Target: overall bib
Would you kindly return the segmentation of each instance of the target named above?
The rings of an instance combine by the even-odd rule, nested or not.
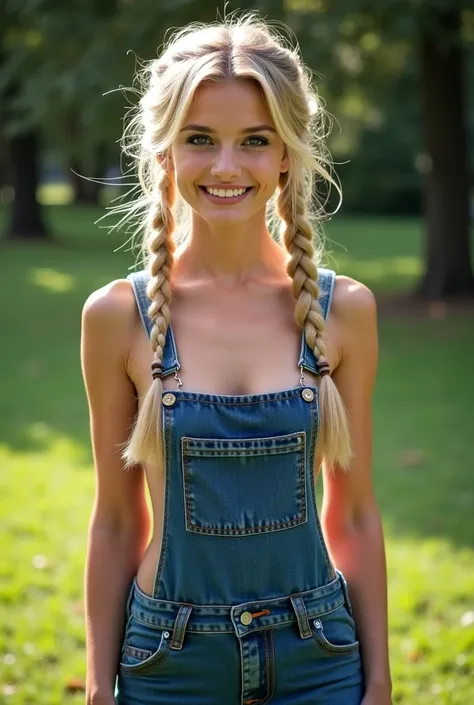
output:
[[[317,362],[302,333],[299,366],[302,374],[300,386],[277,392],[249,395],[223,395],[178,389],[163,391],[163,431],[165,462],[164,522],[161,552],[155,575],[153,598],[143,593],[134,578],[126,605],[126,623],[116,681],[116,703],[125,705],[360,705],[364,692],[361,658],[345,579],[329,560],[318,517],[313,476],[315,445],[318,429],[318,388],[303,383],[303,369],[318,373]],[[142,321],[149,335],[152,324],[147,315],[146,272],[130,274]],[[167,332],[162,375],[175,374],[181,368],[171,325]],[[319,269],[320,304],[327,319],[335,280],[334,271]]]

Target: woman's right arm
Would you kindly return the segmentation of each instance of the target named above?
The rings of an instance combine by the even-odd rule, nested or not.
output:
[[[127,363],[136,321],[136,308],[130,284],[120,279],[90,295],[83,307],[81,345],[81,365],[89,405],[91,437],[96,477],[96,491],[89,526],[85,575],[85,598],[87,673],[86,680],[86,705],[114,703],[113,693],[123,630],[127,592],[145,550],[149,535],[149,517],[145,496],[144,472],[141,466],[125,471],[119,446],[128,439],[137,410],[135,388],[127,373]]]

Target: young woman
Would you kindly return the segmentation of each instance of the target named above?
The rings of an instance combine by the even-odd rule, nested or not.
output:
[[[322,109],[299,55],[260,20],[248,15],[213,25],[188,27],[176,34],[160,57],[148,64],[146,88],[138,112],[125,132],[125,151],[137,157],[143,196],[131,208],[146,207],[146,269],[110,284],[89,296],[83,311],[82,366],[89,401],[97,487],[89,534],[86,574],[87,655],[87,703],[115,703],[122,705],[387,705],[391,702],[387,639],[386,580],[382,529],[371,480],[371,401],[377,362],[376,309],[372,292],[361,283],[321,267],[321,247],[312,248],[321,205],[310,219],[315,179],[332,181],[323,142]],[[314,483],[322,466],[325,490],[321,524],[315,502]],[[152,504],[153,537],[144,491],[146,477]]]

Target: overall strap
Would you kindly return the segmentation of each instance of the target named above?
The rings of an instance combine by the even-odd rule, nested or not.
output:
[[[142,322],[148,337],[150,337],[153,323],[148,314],[148,310],[151,303],[146,291],[150,276],[147,270],[143,270],[130,273],[127,278],[132,284],[137,306],[140,316]],[[167,330],[165,342],[165,347],[163,355],[163,370],[162,375],[165,376],[179,370],[180,366],[174,337],[171,325],[169,325]]]
[[[318,268],[318,280],[319,294],[318,301],[321,306],[324,319],[326,321],[328,316],[332,299],[334,288],[336,275],[335,271],[323,268]],[[300,357],[298,365],[316,374],[319,374],[318,364],[313,352],[308,345],[306,341],[305,333],[303,330],[302,339],[302,343]]]

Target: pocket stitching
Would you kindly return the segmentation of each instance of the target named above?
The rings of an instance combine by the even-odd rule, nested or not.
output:
[[[181,437],[181,448],[185,513],[185,526],[187,531],[200,534],[210,534],[216,536],[229,536],[236,535],[240,536],[265,533],[296,527],[306,522],[308,518],[305,470],[306,446],[306,431],[280,436],[249,439],[230,439],[230,442],[238,442],[270,440],[294,437],[303,439],[301,443],[294,444],[290,449],[286,446],[279,450],[261,452],[265,449],[252,451],[247,455],[268,455],[293,452],[297,454],[297,479],[296,490],[301,495],[298,503],[300,511],[294,518],[264,526],[257,526],[242,528],[221,528],[215,525],[209,526],[200,526],[193,523],[192,517],[194,506],[189,492],[191,483],[189,467],[189,458],[194,457],[205,457],[198,453],[192,454],[186,451],[186,445],[189,440],[208,441],[224,441],[229,439],[197,439],[190,437]],[[220,449],[214,452],[209,451],[212,455],[207,457],[218,457],[227,453],[227,457],[234,457],[240,454],[233,451],[231,455]]]
[[[325,652],[331,655],[346,654],[356,653],[359,649],[359,640],[346,645],[342,644],[343,645],[332,644],[325,635],[323,630],[318,629],[312,625],[312,637],[317,646],[318,646]]]
[[[164,630],[161,636],[160,643],[156,651],[152,652],[150,657],[139,663],[135,664],[127,664],[121,661],[120,666],[123,671],[131,673],[146,673],[160,664],[168,654],[170,650],[170,637],[165,640],[163,635],[165,630]],[[129,644],[124,645],[124,653],[126,649]],[[140,649],[142,651],[146,651],[148,650]]]

